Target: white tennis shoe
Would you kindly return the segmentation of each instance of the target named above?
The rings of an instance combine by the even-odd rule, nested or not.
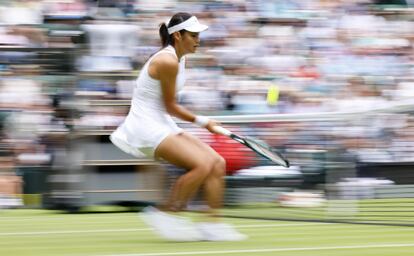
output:
[[[203,235],[203,240],[208,241],[241,241],[247,239],[248,237],[234,229],[231,225],[224,223],[199,223],[198,228]]]
[[[187,241],[200,241],[204,239],[201,233],[195,226],[192,222],[187,219],[169,214],[168,214],[150,206],[145,208],[141,214],[141,218],[151,227],[155,233],[167,240],[184,242]]]

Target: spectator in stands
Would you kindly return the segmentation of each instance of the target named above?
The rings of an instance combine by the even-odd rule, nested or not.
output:
[[[132,98],[131,110],[125,120],[111,136],[111,141],[124,151],[138,157],[143,156],[164,160],[187,170],[187,172],[179,178],[173,188],[170,201],[167,205],[166,210],[171,211],[179,211],[184,209],[189,201],[199,188],[203,187],[209,208],[209,214],[213,220],[208,223],[202,223],[195,227],[191,222],[151,207],[146,209],[142,215],[147,222],[161,235],[169,240],[190,241],[198,240],[229,241],[241,240],[246,237],[239,233],[230,226],[217,221],[217,210],[221,207],[224,187],[225,162],[223,158],[205,143],[178,127],[173,120],[172,116],[205,128],[213,133],[216,122],[204,116],[197,116],[176,102],[176,92],[183,87],[185,79],[185,55],[195,52],[200,44],[199,33],[207,29],[206,25],[200,24],[195,16],[187,13],[177,13],[168,22],[161,25],[159,31],[162,43],[162,49],[151,56],[140,72]]]
[[[9,153],[5,152],[1,152],[0,161],[0,208],[12,208],[19,207],[23,205],[21,197],[22,195],[22,179],[15,173],[14,168],[14,162],[13,158]]]
[[[10,147],[4,135],[3,129],[4,127],[4,121],[7,117],[7,112],[2,109],[0,112],[0,208],[13,208],[17,207],[22,206],[22,179],[16,173],[14,168],[15,164],[14,156],[11,150],[9,150]]]

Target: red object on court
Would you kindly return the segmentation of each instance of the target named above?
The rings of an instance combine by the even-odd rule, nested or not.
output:
[[[211,134],[210,146],[226,160],[226,174],[231,175],[241,169],[249,168],[255,165],[255,163],[257,160],[255,153],[248,148],[241,144],[229,138],[222,135],[215,134]]]

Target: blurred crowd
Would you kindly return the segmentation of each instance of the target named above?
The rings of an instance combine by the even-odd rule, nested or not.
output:
[[[0,70],[1,148],[2,162],[8,162],[11,156],[16,157],[17,165],[52,164],[57,155],[65,151],[66,142],[73,133],[110,130],[122,122],[126,112],[136,76],[146,59],[159,48],[158,26],[177,11],[192,12],[209,25],[209,30],[201,35],[201,46],[198,53],[188,57],[189,66],[186,86],[179,96],[180,102],[196,112],[211,115],[244,114],[282,114],[360,111],[386,107],[397,102],[413,103],[414,89],[414,1],[324,0],[222,0],[211,1],[165,0],[4,0],[0,4]],[[362,159],[396,161],[412,161],[414,154],[414,122],[411,114],[399,113],[364,120],[356,124],[345,123],[340,127],[330,126],[329,131],[349,135],[339,138],[349,151],[358,151]],[[314,130],[298,121],[296,127],[280,126],[285,136],[296,136]],[[1,173],[11,173],[2,167]],[[0,195],[11,192],[0,191]]]

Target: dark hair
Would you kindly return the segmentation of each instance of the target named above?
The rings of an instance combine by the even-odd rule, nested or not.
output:
[[[180,12],[175,14],[174,14],[167,25],[165,22],[161,24],[159,30],[159,34],[161,39],[162,47],[165,47],[169,45],[169,44],[174,45],[174,40],[173,36],[168,33],[168,28],[172,27],[185,21],[191,17],[193,16],[190,13]],[[184,30],[180,30],[180,33],[182,34],[186,31]]]

